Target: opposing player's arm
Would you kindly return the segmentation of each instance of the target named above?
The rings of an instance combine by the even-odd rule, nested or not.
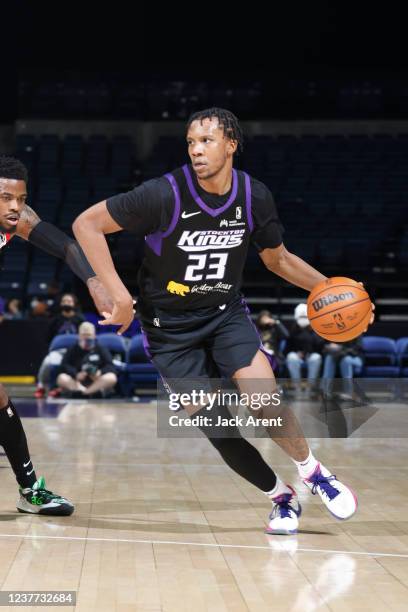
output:
[[[29,240],[29,235],[33,229],[41,220],[37,214],[32,208],[27,205],[25,205],[21,212],[20,218],[16,230],[16,234],[25,240]]]
[[[289,282],[310,292],[314,286],[327,278],[303,260],[294,254],[288,251],[283,243],[275,248],[265,248],[259,254],[266,268]]]
[[[78,243],[52,224],[42,221],[35,211],[27,205],[22,210],[16,230],[16,234],[46,252],[65,261],[75,274],[85,282],[99,312],[105,311],[112,307],[112,302],[108,294],[95,274]]]
[[[112,217],[108,211],[106,201],[102,201],[87,209],[77,217],[72,226],[74,234],[98,277],[106,288],[113,300],[113,309],[103,313],[105,320],[100,324],[122,324],[118,332],[120,334],[124,332],[132,322],[134,314],[133,309],[133,299],[117,273],[109,249],[105,235],[119,231],[123,229]]]

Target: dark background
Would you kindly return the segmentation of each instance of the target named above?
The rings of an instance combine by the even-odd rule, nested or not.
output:
[[[392,4],[385,14],[384,6],[356,6],[351,3],[328,7],[322,3],[307,8],[291,3],[288,8],[271,9],[264,4],[222,6],[205,3],[190,3],[187,8],[174,3],[164,8],[158,4],[149,9],[138,3],[115,2],[107,4],[27,2],[20,2],[2,11],[1,46],[3,60],[0,111],[0,120],[7,122],[18,116],[18,87],[22,79],[37,79],[47,71],[63,78],[74,75],[100,76],[110,72],[122,75],[124,79],[145,79],[176,78],[206,81],[229,79],[259,79],[270,87],[279,83],[281,89],[297,80],[314,81],[327,89],[345,81],[365,79],[385,83],[388,96],[400,97],[407,83],[406,72],[407,58],[404,20]],[[390,117],[399,111],[395,103],[382,108],[382,115]],[[279,103],[270,112],[279,116]],[[293,108],[292,115],[302,113]],[[281,112],[285,105],[282,95]]]

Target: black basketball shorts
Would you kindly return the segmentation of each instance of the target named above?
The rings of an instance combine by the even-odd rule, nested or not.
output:
[[[162,310],[145,301],[138,301],[138,309],[146,351],[161,375],[163,379],[229,378],[239,369],[250,365],[262,342],[256,328],[250,317],[248,306],[239,294],[226,305],[183,311]]]

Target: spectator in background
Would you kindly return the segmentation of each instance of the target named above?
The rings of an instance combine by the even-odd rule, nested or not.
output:
[[[33,296],[30,303],[30,307],[28,315],[29,319],[42,320],[49,318],[48,303],[41,297]]]
[[[77,298],[74,294],[66,293],[61,296],[59,307],[59,313],[51,320],[48,335],[49,343],[56,335],[65,334],[76,334],[80,325],[85,319],[79,311]],[[50,381],[50,374],[52,368],[61,364],[66,349],[58,349],[47,354],[40,367],[37,377],[37,387],[34,395],[38,399],[45,397],[47,383],[53,388],[53,381]],[[54,394],[50,392],[51,397]]]
[[[17,298],[11,298],[7,303],[4,312],[4,319],[9,320],[21,320],[23,317],[23,313],[21,309],[21,301]]]
[[[264,351],[267,353],[272,368],[275,371],[284,363],[285,359],[284,355],[279,349],[280,342],[288,338],[290,333],[280,320],[273,317],[269,310],[262,310],[259,314],[255,322],[260,335]]]
[[[68,349],[64,356],[61,364],[57,382],[63,393],[75,397],[104,397],[112,391],[117,381],[115,370],[110,352],[96,341],[95,326],[91,323],[85,322],[80,325],[78,342]]]
[[[47,284],[47,292],[45,297],[48,307],[49,312],[53,315],[57,314],[59,309],[60,297],[60,286],[59,282],[54,279]]]
[[[343,387],[342,392],[338,396],[343,399],[353,399],[353,377],[356,370],[360,371],[363,365],[363,353],[361,339],[360,337],[351,341],[339,344],[331,342],[325,344],[323,349],[324,359],[324,363],[322,379],[322,386],[325,396],[329,397],[332,393],[333,385],[337,367],[339,368],[341,376],[343,380]]]
[[[307,395],[310,395],[316,388],[316,383],[320,372],[322,361],[322,357],[321,353],[325,341],[312,330],[307,314],[307,304],[301,303],[296,306],[294,313],[295,322],[291,329],[285,350],[286,354],[286,363],[291,379],[294,383],[297,397],[300,397],[301,391],[301,370],[302,366],[306,366],[308,383],[307,388]]]
[[[57,334],[78,333],[78,329],[81,323],[85,320],[83,315],[81,314],[77,298],[73,293],[64,293],[61,297],[57,314],[53,318],[50,323],[49,332],[49,338],[50,342]]]

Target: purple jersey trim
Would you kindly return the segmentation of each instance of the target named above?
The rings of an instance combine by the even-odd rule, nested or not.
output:
[[[245,181],[246,204],[246,208],[248,224],[249,226],[250,232],[252,232],[254,228],[254,226],[252,214],[252,206],[251,189],[250,178],[248,174],[244,173]]]
[[[150,347],[148,339],[146,334],[144,330],[142,329],[141,328],[142,341],[143,347],[146,354],[149,359],[152,360],[152,356],[149,349]]]
[[[165,178],[169,181],[174,193],[175,197],[175,203],[173,215],[171,222],[168,228],[165,232],[157,232],[153,234],[146,236],[145,240],[147,244],[153,251],[157,256],[161,256],[162,246],[162,242],[163,238],[167,238],[174,230],[177,224],[178,219],[180,214],[181,202],[180,194],[177,183],[174,178],[171,174],[166,174]]]
[[[225,212],[234,201],[236,197],[238,189],[238,181],[237,172],[232,168],[232,191],[230,196],[227,202],[221,208],[213,209],[207,206],[203,200],[200,197],[196,191],[188,165],[184,165],[182,169],[186,178],[189,190],[192,196],[196,202],[200,207],[202,209],[211,216],[215,217]]]

